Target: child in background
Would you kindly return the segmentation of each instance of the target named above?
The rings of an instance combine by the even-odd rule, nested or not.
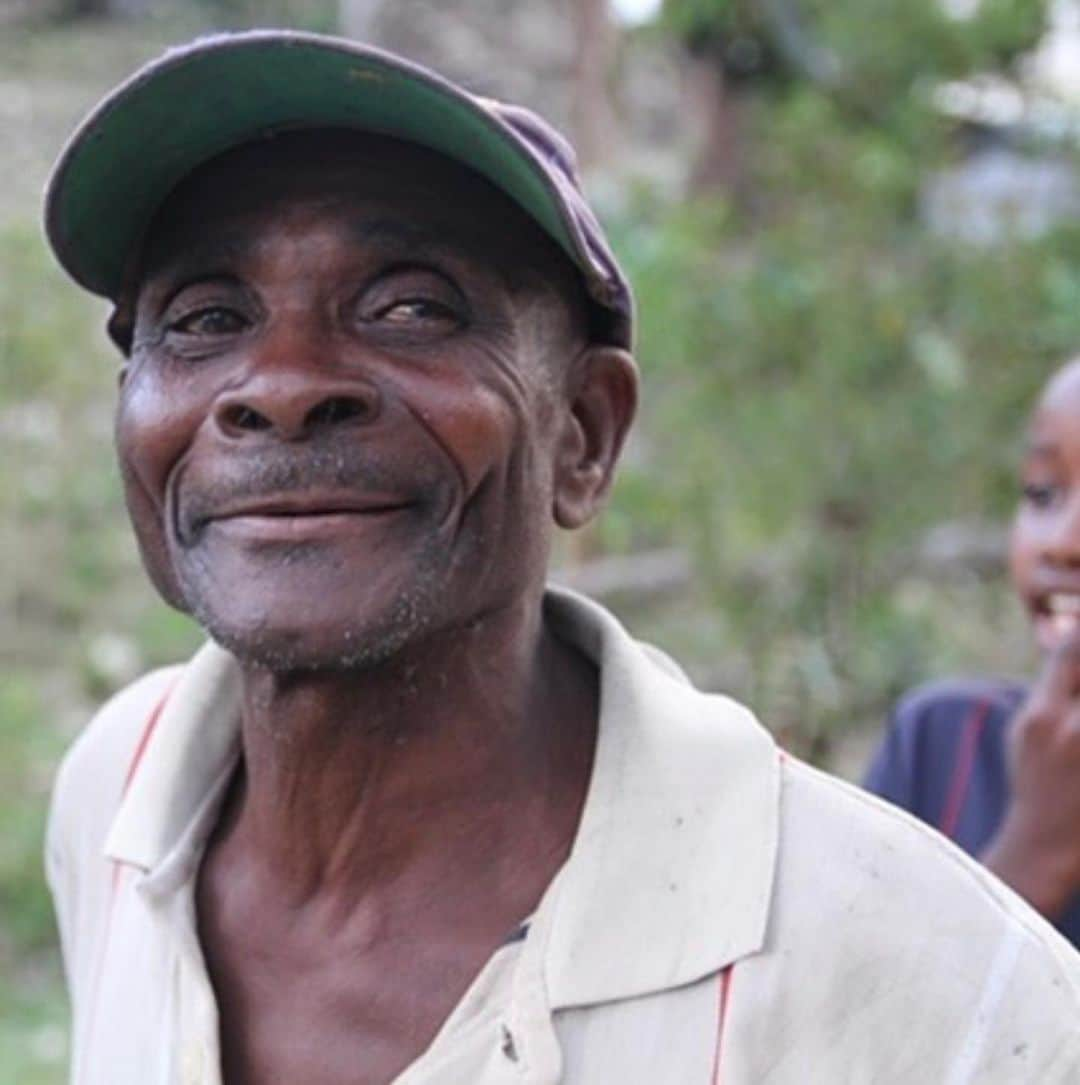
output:
[[[1041,672],[1032,685],[1003,680],[951,681],[922,688],[902,699],[866,778],[866,787],[938,828],[1014,888],[1080,947],[1080,358],[1065,365],[1048,381],[1031,421],[1021,471],[1021,496],[1011,534],[1010,569],[1012,583],[1029,615],[1042,656]]]

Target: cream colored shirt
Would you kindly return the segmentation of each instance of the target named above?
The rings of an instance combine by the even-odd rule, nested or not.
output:
[[[525,938],[496,952],[424,1054],[397,1079],[397,1085],[670,1085],[1054,1083],[1080,1083],[1080,956],[1019,898],[931,830],[873,798],[782,754],[746,710],[723,697],[696,692],[666,657],[634,641],[606,611],[567,592],[551,592],[547,619],[600,666],[602,699],[594,773],[571,856],[546,893]],[[80,1085],[219,1085],[217,1010],[196,933],[193,891],[198,864],[239,751],[237,667],[227,654],[209,645],[185,667],[147,676],[106,705],[67,756],[57,780],[46,852],[74,1009],[73,1083]]]

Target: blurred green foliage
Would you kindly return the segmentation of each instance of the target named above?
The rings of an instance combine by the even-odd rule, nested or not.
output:
[[[638,289],[647,453],[636,457],[604,529],[608,544],[627,548],[674,541],[693,547],[705,594],[720,621],[713,625],[718,680],[746,699],[799,750],[822,757],[840,729],[882,717],[890,701],[908,685],[956,667],[1003,666],[1020,671],[1026,662],[1000,581],[989,588],[1000,600],[990,601],[976,579],[933,585],[912,560],[928,531],[940,523],[1005,523],[1017,493],[1014,475],[1026,412],[1045,376],[1080,345],[1080,225],[1067,223],[1035,241],[1008,237],[992,247],[967,247],[932,236],[917,212],[918,188],[929,172],[957,159],[948,134],[912,88],[890,125],[867,126],[828,90],[803,83],[764,92],[749,104],[748,204],[734,206],[721,194],[672,208],[641,188],[616,226],[616,245]],[[998,629],[975,630],[989,616]]]
[[[747,238],[721,207],[695,206],[653,222],[638,217],[619,242],[643,299],[639,358],[647,375],[649,456],[616,497],[614,520],[629,547],[674,536],[693,545],[719,611],[730,618],[737,653],[754,646],[745,662],[752,681],[741,689],[775,723],[761,692],[777,661],[796,668],[807,653],[826,661],[843,696],[824,706],[809,698],[791,723],[812,734],[827,724],[878,715],[901,687],[939,669],[939,645],[895,607],[895,594],[909,582],[911,556],[928,528],[941,521],[1005,519],[1015,498],[1013,475],[1024,412],[1045,375],[1080,339],[1080,230],[990,253],[958,251],[926,238],[919,242],[850,200],[826,200]]]
[[[897,102],[904,103],[912,90],[932,80],[953,79],[1005,67],[1036,43],[1046,24],[1050,0],[982,0],[963,19],[950,14],[943,0],[664,0],[662,19],[663,30],[682,39],[694,52],[711,55],[724,66],[729,80],[765,83],[800,81],[815,72],[814,54],[830,58],[830,73],[816,72],[848,107],[875,118],[889,114]]]

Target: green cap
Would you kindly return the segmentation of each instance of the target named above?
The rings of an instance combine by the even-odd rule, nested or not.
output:
[[[391,136],[430,148],[475,170],[517,203],[562,249],[582,274],[588,296],[602,318],[600,335],[616,345],[631,345],[633,308],[631,291],[581,190],[572,148],[552,127],[528,110],[478,97],[430,71],[394,55],[346,40],[292,31],[263,30],[207,37],[173,50],[139,70],[104,99],[79,126],[59,158],[46,190],[45,234],[63,268],[89,291],[116,300],[155,212],[178,183],[199,166],[231,148],[283,131],[315,127],[345,127]]]

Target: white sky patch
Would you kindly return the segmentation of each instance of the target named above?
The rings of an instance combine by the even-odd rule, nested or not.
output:
[[[632,26],[641,25],[651,21],[659,14],[662,4],[662,0],[609,0],[611,8],[616,18],[623,24]]]
[[[1051,8],[1050,29],[1028,64],[1030,77],[1037,87],[1070,104],[1074,109],[1080,106],[1080,4],[1075,0],[1055,0]]]
[[[1075,0],[1055,0],[1051,5],[1051,12],[1050,21],[1052,26],[1062,30],[1076,30],[1080,25],[1080,4]]]
[[[981,0],[941,0],[941,5],[947,15],[951,18],[958,21],[964,21],[972,19],[978,12],[981,5]]]

